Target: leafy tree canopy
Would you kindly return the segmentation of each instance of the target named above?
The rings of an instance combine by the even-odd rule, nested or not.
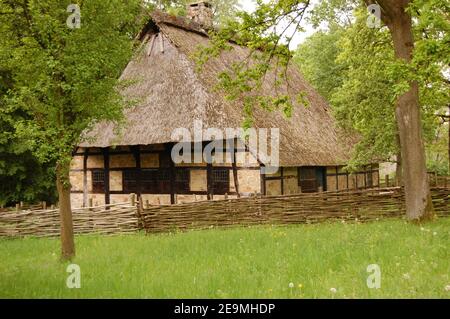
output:
[[[396,59],[389,30],[383,24],[378,28],[369,28],[366,24],[368,16],[366,2],[356,0],[337,0],[323,1],[314,7],[307,1],[274,0],[270,1],[259,1],[255,13],[240,12],[238,20],[230,23],[223,29],[214,34],[211,46],[200,51],[199,60],[200,65],[212,56],[217,56],[222,51],[230,48],[228,39],[253,49],[250,57],[255,63],[243,65],[239,63],[220,75],[221,86],[230,98],[244,97],[244,108],[249,111],[254,107],[279,108],[289,115],[294,102],[288,96],[245,98],[248,93],[258,88],[267,72],[277,72],[278,79],[274,85],[288,82],[285,70],[292,61],[293,53],[287,48],[294,34],[302,31],[306,20],[315,25],[326,23],[329,29],[316,34],[299,48],[295,57],[305,75],[318,90],[333,103],[336,116],[342,125],[361,134],[362,139],[356,150],[355,157],[350,166],[355,167],[363,163],[388,159],[398,154],[397,128],[394,111],[396,99],[410,89],[411,80],[420,83],[420,99],[426,140],[430,141],[435,134],[437,119],[433,113],[449,104],[448,85],[442,75],[449,64],[448,28],[448,3],[442,0],[424,1],[416,0],[408,7],[414,19],[415,45],[414,60],[407,64]]]
[[[344,22],[337,26],[335,18],[328,30],[316,33],[298,47],[295,58],[305,76],[332,104],[336,117],[343,126],[358,131],[362,136],[362,141],[358,144],[352,166],[378,160],[387,160],[399,155],[399,150],[394,113],[398,77],[396,73],[401,67],[396,62],[389,33],[385,28],[369,28],[366,23],[368,16],[366,10],[352,10],[352,23]],[[420,95],[422,110],[422,118],[426,144],[429,149],[437,150],[432,144],[436,142],[437,131],[442,129],[442,122],[435,116],[449,101],[448,84],[442,72],[445,58],[440,52],[437,56],[426,47],[437,48],[436,40],[429,37],[423,41],[420,32],[423,26],[417,25],[417,37],[416,61],[420,61],[420,72],[414,76],[421,84]],[[444,161],[441,166],[448,167],[444,156],[436,156]],[[436,160],[432,166],[430,160],[430,169],[436,169]],[[429,158],[436,157],[429,153]]]
[[[73,152],[80,141],[81,133],[101,120],[121,121],[124,102],[117,90],[120,73],[131,57],[134,37],[140,25],[136,18],[142,9],[138,0],[118,1],[78,1],[81,15],[80,27],[74,25],[78,18],[68,11],[68,6],[75,1],[3,0],[0,5],[0,22],[2,63],[7,69],[13,85],[3,93],[2,101],[4,114],[13,114],[20,112],[26,115],[13,122],[18,137],[26,148],[32,150],[37,159],[42,162],[54,162],[67,168]]]

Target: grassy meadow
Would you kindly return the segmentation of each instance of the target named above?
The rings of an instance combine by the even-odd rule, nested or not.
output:
[[[77,256],[73,262],[81,266],[81,289],[70,289],[66,288],[67,264],[59,261],[59,239],[41,239],[33,238],[0,240],[0,298],[433,298],[450,298],[450,218],[445,218],[422,226],[412,225],[400,220],[393,220],[362,224],[332,223],[283,227],[261,227],[211,230],[169,234],[152,235],[138,234],[126,236],[80,236],[76,238]],[[381,289],[368,289],[366,282],[368,275],[367,266],[371,264],[378,264],[381,269]]]

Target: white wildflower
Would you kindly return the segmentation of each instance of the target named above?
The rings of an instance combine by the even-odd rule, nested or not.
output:
[[[334,294],[338,291],[337,290],[336,288],[330,288],[330,292]]]

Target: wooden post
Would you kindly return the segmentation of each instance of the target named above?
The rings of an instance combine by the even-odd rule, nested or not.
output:
[[[138,220],[138,228],[141,229],[145,229],[145,225],[143,220],[142,218],[143,206],[142,197],[140,196],[138,196],[138,200],[136,210],[136,216]]]
[[[168,152],[168,156],[170,160],[170,164],[169,162],[170,168],[170,191],[171,205],[176,204],[176,200],[175,196],[176,190],[175,183],[176,185],[176,179],[175,164],[172,159],[171,152],[172,147],[169,147],[166,151]]]
[[[95,223],[92,214],[89,213],[93,212],[94,203],[93,198],[93,197],[89,197],[91,198],[88,198],[88,202],[87,207],[88,205],[89,218],[90,226],[92,229],[93,231],[95,228]]]
[[[47,209],[47,205],[46,201],[43,201],[42,204],[42,209],[45,210]]]
[[[237,143],[237,139],[232,140],[234,141],[231,149],[228,149],[228,152],[230,152],[231,159],[232,161],[232,165],[233,177],[235,188],[237,195],[238,198],[240,198],[239,183],[238,179],[237,166],[237,162],[236,157],[237,159],[236,153]]]
[[[150,207],[149,200],[147,200],[145,201],[146,207],[146,209],[149,209]]]
[[[85,208],[88,204],[88,187],[87,170],[88,152],[88,148],[86,148],[84,153],[83,160],[83,205]]]
[[[147,50],[147,56],[150,56],[152,52],[154,44],[155,38],[157,37],[156,33],[154,36],[153,34]]]
[[[280,169],[281,186],[281,195],[284,195],[284,172],[283,167],[278,168]]]
[[[136,204],[136,194],[132,193],[129,197],[130,197],[130,204],[131,206],[135,206]]]
[[[262,171],[263,167],[261,164],[260,169],[260,173],[261,189],[261,194],[265,196],[266,194],[266,177],[264,173]]]
[[[388,184],[390,184],[389,179],[389,175],[385,175],[385,180],[386,186],[388,189],[390,185]]]
[[[105,205],[109,205],[110,203],[110,177],[109,152],[109,148],[105,148],[103,149],[104,163],[104,175],[105,195]]]
[[[20,204],[16,204],[16,211],[19,211],[20,209]]]
[[[350,173],[346,172],[346,178],[347,190],[349,190],[349,174]]]
[[[141,161],[140,150],[139,146],[132,146],[132,149],[133,155],[135,159],[135,165],[137,174],[136,178],[137,188],[137,194],[138,198],[140,196],[142,192],[141,191]]]
[[[211,182],[212,176],[212,165],[213,164],[209,163],[207,165],[207,200],[213,200],[213,195],[212,180]]]

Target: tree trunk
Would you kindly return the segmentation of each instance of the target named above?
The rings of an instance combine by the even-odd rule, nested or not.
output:
[[[405,188],[406,214],[408,219],[415,221],[423,221],[434,217],[434,210],[430,192],[429,182],[427,174],[424,145],[423,143],[419,99],[418,82],[410,82],[410,90],[397,98],[395,114],[400,138],[401,153],[403,168],[403,181]],[[393,39],[394,48],[396,57],[408,63],[412,60],[414,45],[411,16],[405,10],[410,2],[406,0],[380,0],[379,2],[386,14],[385,21],[389,28]]]
[[[63,167],[60,165],[58,165],[57,170],[57,188],[59,200],[60,225],[61,237],[61,244],[62,260],[68,260],[72,259],[75,255],[75,250],[73,228],[73,223],[71,207],[70,194],[69,171],[69,167]]]
[[[403,180],[402,175],[403,177],[402,164],[402,157],[400,148],[401,146],[399,133],[397,133],[396,136],[398,151],[396,157],[396,184],[401,187],[405,185],[403,185]]]

